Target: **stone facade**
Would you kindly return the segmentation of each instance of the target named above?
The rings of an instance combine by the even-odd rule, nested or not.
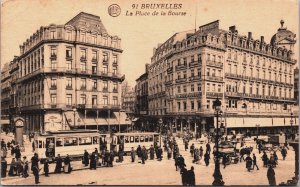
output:
[[[282,26],[272,38],[271,44],[265,43],[263,35],[259,40],[253,39],[250,31],[247,36],[239,34],[235,26],[230,27],[227,31],[219,28],[219,20],[200,26],[197,31],[192,30],[175,34],[165,42],[154,49],[148,73],[149,105],[149,115],[154,117],[161,118],[173,128],[179,130],[188,129],[195,131],[202,129],[207,131],[215,126],[213,103],[217,98],[221,99],[223,115],[220,121],[229,129],[243,129],[255,131],[257,126],[261,126],[263,131],[283,130],[286,126],[290,126],[290,114],[293,110],[296,103],[294,99],[294,70],[296,61],[293,57],[293,47],[296,42],[294,34]],[[298,124],[298,115],[294,114],[293,121]],[[277,127],[270,130],[266,127]]]
[[[41,27],[20,46],[20,56],[10,65],[17,75],[15,82],[18,89],[14,89],[15,101],[11,107],[16,116],[21,115],[25,120],[25,132],[29,132],[77,128],[96,128],[101,127],[106,128],[110,125],[117,125],[120,123],[113,114],[120,111],[121,107],[121,84],[125,77],[120,72],[119,65],[122,51],[121,46],[121,39],[117,36],[112,36],[108,34],[99,16],[92,15],[87,13],[81,12],[76,16],[64,25],[58,25],[52,24],[48,26]]]

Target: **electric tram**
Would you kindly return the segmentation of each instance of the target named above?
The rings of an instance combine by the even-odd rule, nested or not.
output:
[[[68,155],[73,158],[81,158],[85,150],[86,150],[90,153],[94,152],[96,147],[99,151],[106,147],[109,151],[112,150],[118,152],[121,144],[125,153],[129,153],[133,146],[135,150],[139,144],[141,147],[145,146],[147,150],[152,145],[161,145],[160,137],[159,133],[146,132],[142,133],[134,132],[136,133],[123,133],[105,134],[101,134],[96,130],[60,130],[58,131],[48,131],[45,133],[34,136],[35,148],[35,153],[38,154],[42,161],[46,159],[52,160],[59,155],[63,158]]]

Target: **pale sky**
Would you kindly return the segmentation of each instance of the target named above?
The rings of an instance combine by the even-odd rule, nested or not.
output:
[[[285,27],[293,32],[297,34],[297,41],[299,38],[298,23],[298,0],[188,0],[128,0],[37,0],[7,0],[2,4],[1,19],[1,65],[12,60],[14,55],[19,55],[19,45],[21,44],[41,26],[47,26],[52,23],[59,24],[64,24],[72,18],[82,11],[100,16],[101,19],[109,34],[119,36],[122,40],[121,46],[124,51],[122,55],[120,65],[121,73],[125,74],[127,80],[131,86],[135,86],[135,81],[145,70],[145,64],[150,62],[154,47],[165,41],[175,33],[183,31],[190,30],[195,28],[195,17],[197,27],[215,20],[220,20],[220,29],[228,30],[229,26],[236,25],[237,29],[240,34],[247,35],[248,31],[252,33],[254,39],[260,39],[260,36],[265,36],[265,40],[268,44],[270,40],[280,26],[280,19],[285,20]],[[126,11],[132,11],[132,4],[139,4],[139,6],[144,3],[173,3],[182,4],[182,9],[173,11],[187,12],[186,16],[126,16]],[[117,17],[111,17],[108,13],[108,6],[112,4],[119,4],[121,8],[121,15]],[[294,50],[298,52],[298,41]],[[142,10],[153,12],[154,10]],[[156,11],[160,12],[161,8]]]

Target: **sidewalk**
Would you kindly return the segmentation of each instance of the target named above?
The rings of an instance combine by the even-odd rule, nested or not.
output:
[[[72,172],[77,171],[86,170],[90,170],[89,165],[87,166],[86,167],[83,163],[82,165],[82,161],[72,161],[71,164],[72,168]],[[118,162],[114,162],[113,165],[113,167],[119,166],[128,165],[132,164],[131,159],[132,158],[128,156],[124,156],[124,160],[122,163]],[[8,176],[7,174],[7,177],[1,179],[1,183],[3,184],[3,182],[12,180],[19,181],[25,180],[26,179],[18,176]],[[54,173],[55,168],[56,164],[54,163],[50,164],[49,165],[49,175],[55,174],[56,175],[58,174]],[[39,164],[40,172],[40,176],[44,176],[45,175],[43,169],[43,164]],[[27,179],[33,177],[34,177],[31,170],[30,172],[29,170],[29,177],[25,178]],[[141,163],[141,159],[140,161],[136,156],[136,160],[135,163]],[[106,166],[104,166],[100,165],[102,166],[97,166],[97,168],[106,168]],[[65,174],[62,170],[62,173],[60,174]],[[117,157],[115,157],[115,161]],[[155,159],[154,161],[156,161]],[[30,170],[30,168],[28,169]],[[9,168],[8,169],[9,171]]]
[[[28,159],[29,161],[34,154],[34,152],[32,152],[32,142],[29,142],[29,141],[27,138],[24,142],[24,150],[26,151],[22,152],[21,153],[21,158],[22,160],[24,155],[25,156],[27,157],[27,161]],[[14,135],[11,133],[10,132],[7,136],[5,133],[1,133],[1,139],[5,139],[4,140],[6,144],[7,142],[12,140],[13,138],[14,140]],[[12,157],[11,153],[11,149],[7,150],[7,155],[6,160],[8,164],[10,164],[12,160],[13,157],[14,159],[14,154]]]

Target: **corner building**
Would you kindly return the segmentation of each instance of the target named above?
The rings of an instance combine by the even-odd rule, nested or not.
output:
[[[266,43],[263,36],[259,40],[253,39],[250,31],[247,36],[239,34],[235,26],[231,26],[227,31],[219,28],[219,20],[200,26],[196,32],[194,30],[176,33],[165,42],[154,49],[148,74],[149,94],[149,115],[163,120],[173,131],[182,131],[186,129],[196,132],[208,131],[216,125],[216,121],[212,102],[218,98],[222,101],[222,110],[223,114],[220,121],[229,130],[234,130],[238,132],[247,132],[255,134],[258,128],[259,133],[274,133],[292,128],[296,131],[298,123],[298,113],[291,114],[297,107],[294,98],[294,73],[296,61],[293,57],[294,53],[293,48],[296,42],[294,34],[282,26],[285,22],[281,21],[281,26],[271,40],[270,44]]]
[[[18,76],[18,88],[15,94],[17,99],[13,107],[17,112],[13,115],[19,115],[25,119],[25,131],[29,132],[53,130],[77,128],[90,128],[102,130],[108,130],[109,126],[125,124],[126,114],[116,115],[120,110],[121,90],[121,83],[125,77],[120,74],[120,69],[119,64],[122,52],[121,45],[121,39],[117,36],[113,36],[109,35],[101,21],[99,16],[92,15],[87,13],[82,12],[63,25],[58,25],[52,24],[48,26],[41,27],[20,46],[20,55],[17,62]]]

